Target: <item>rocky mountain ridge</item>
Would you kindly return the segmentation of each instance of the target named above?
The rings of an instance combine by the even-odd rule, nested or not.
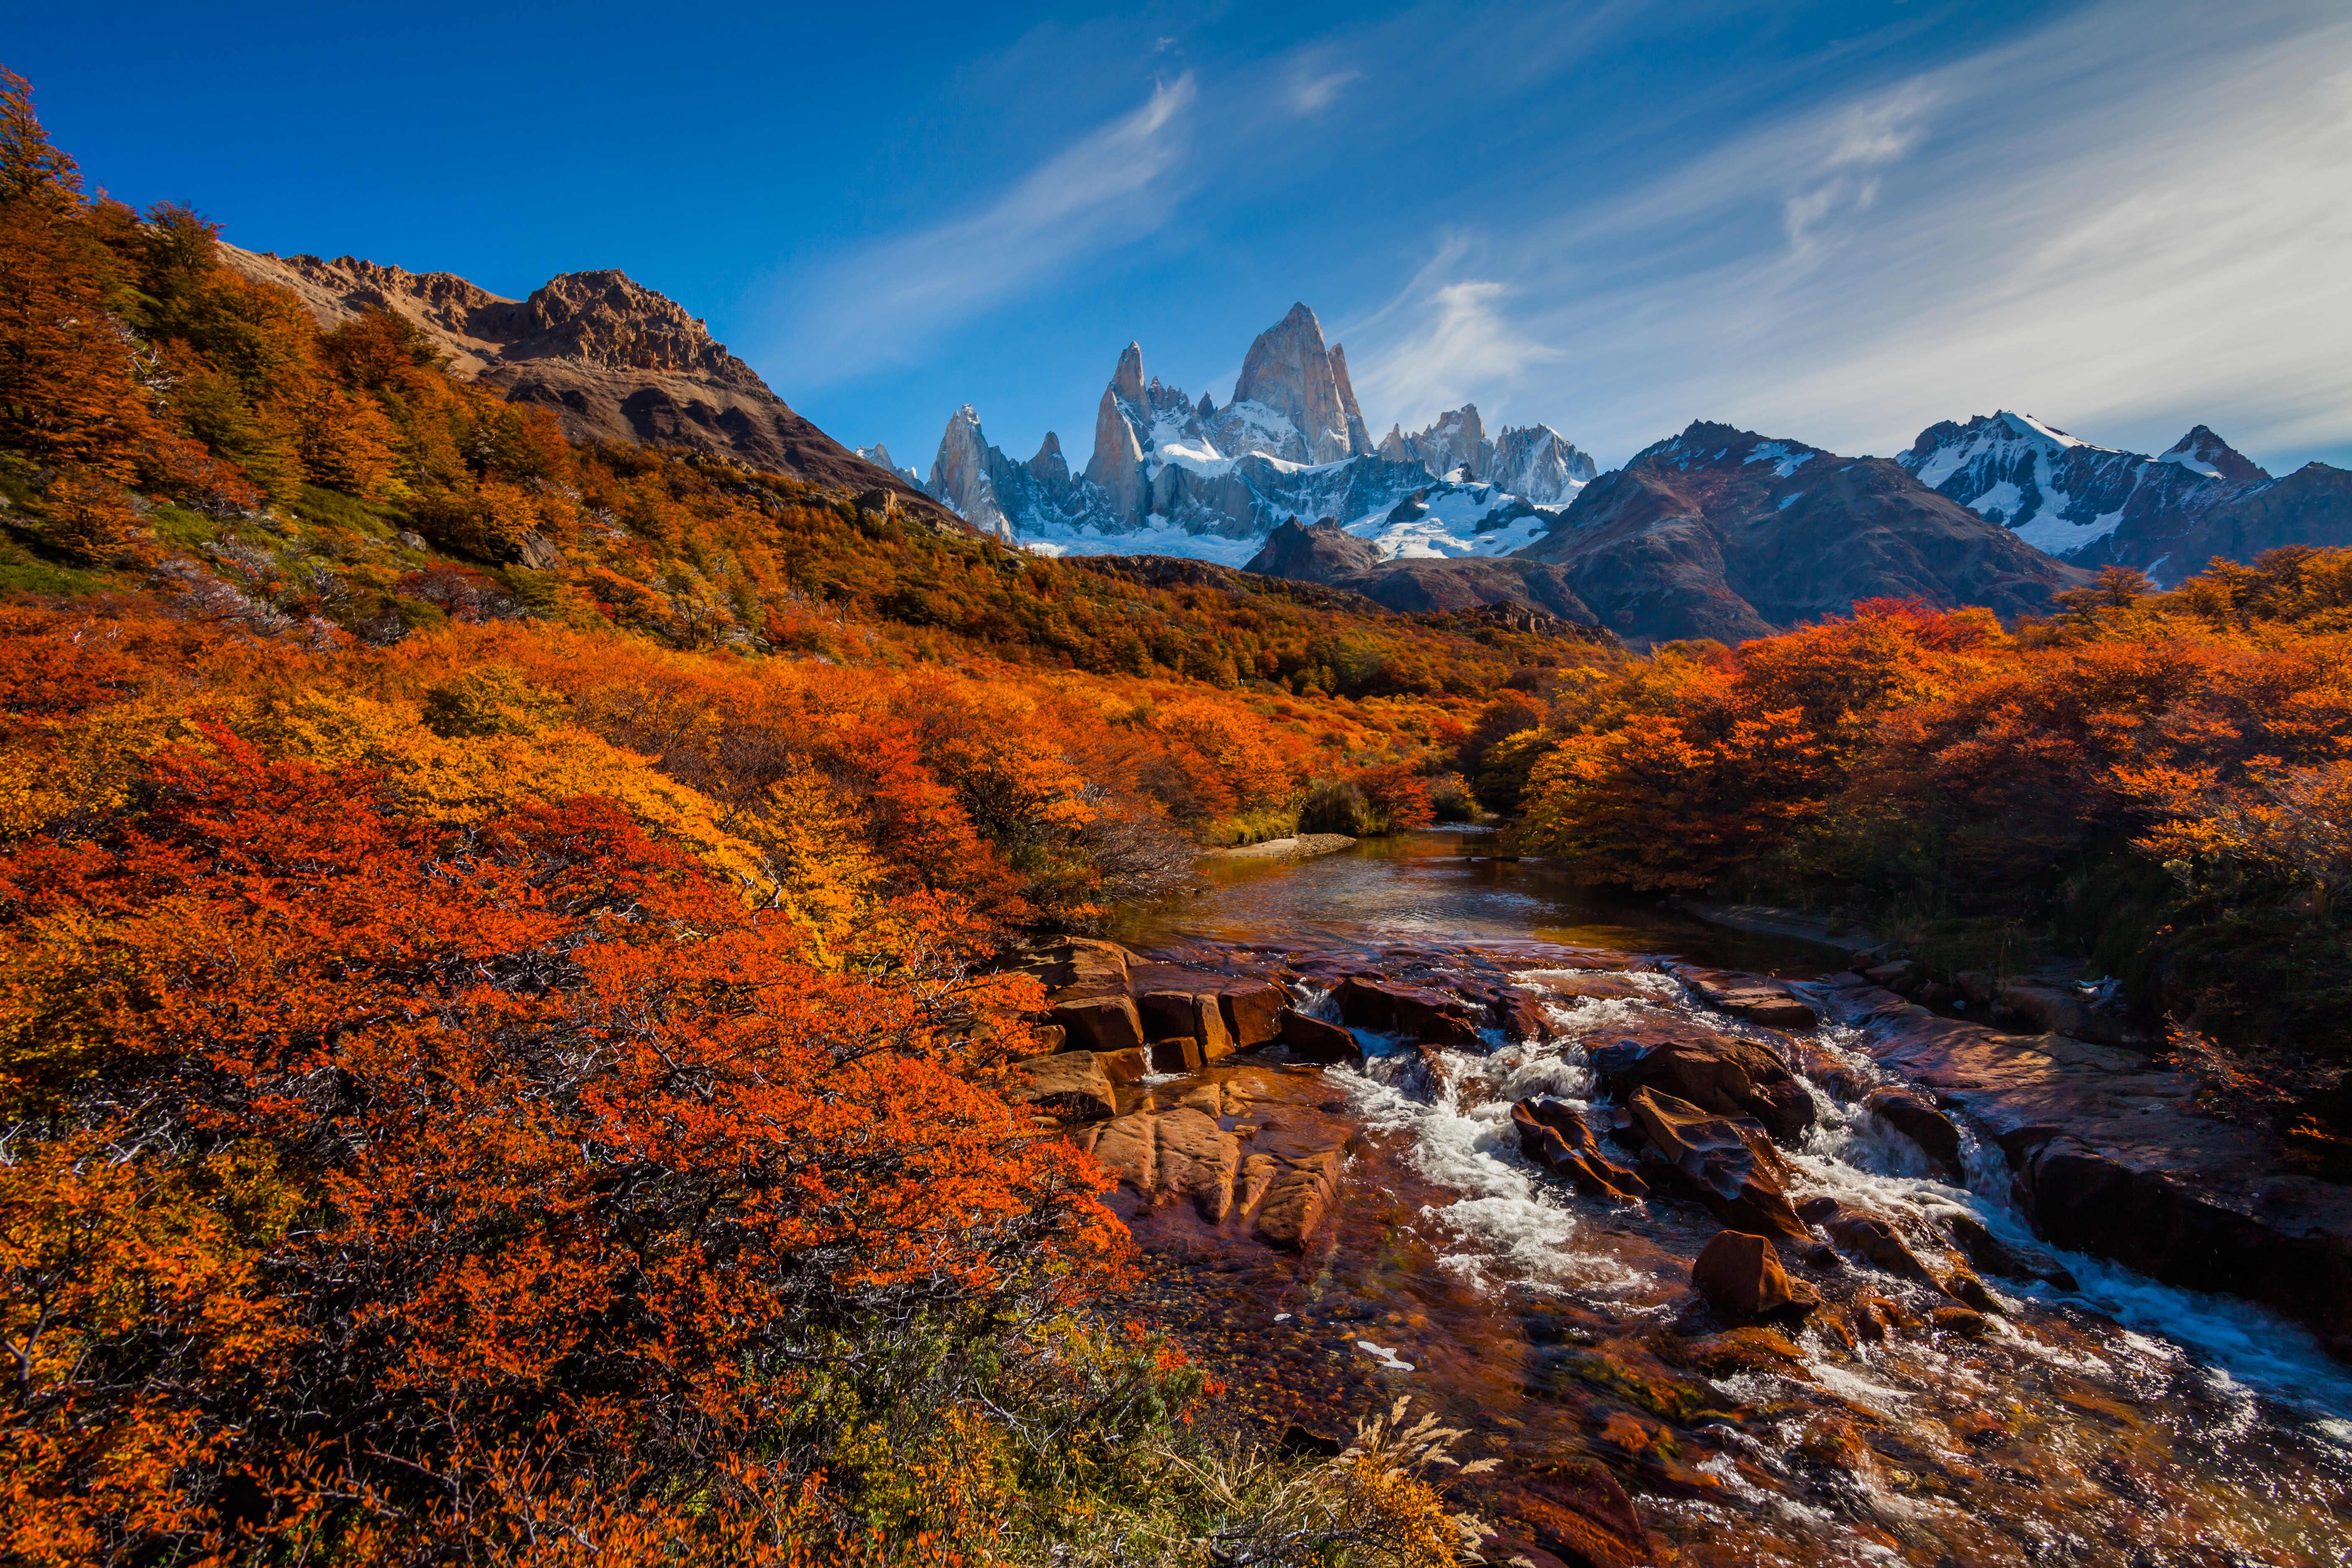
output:
[[[950,418],[927,488],[974,525],[1045,553],[1166,552],[1240,564],[1288,519],[1330,517],[1391,556],[1433,558],[1507,553],[1541,532],[1540,508],[1563,504],[1595,471],[1591,458],[1541,424],[1487,439],[1475,404],[1446,414],[1417,437],[1397,429],[1375,444],[1351,386],[1343,346],[1327,343],[1315,313],[1301,302],[1253,342],[1228,405],[1146,377],[1139,343],[1124,349],[1097,405],[1092,454],[1075,476],[1050,432],[1036,458],[1023,465],[989,444],[970,405]]]
[[[1769,438],[1726,425],[1696,422],[1583,489],[1550,531],[1520,555],[1560,566],[1576,595],[1610,628],[1632,642],[1707,637],[1733,643],[1848,611],[1858,598],[1915,596],[1937,606],[1982,605],[2005,617],[2046,610],[2055,591],[2088,583],[2091,574],[2049,557],[2008,530],[1928,487],[1892,459],[1843,458],[1797,441]]]
[[[2168,586],[2197,572],[2216,555],[2243,562],[2281,544],[2352,544],[2352,473],[2315,462],[2283,479],[2275,479],[2200,423],[2158,457],[2095,446],[2031,416],[2004,411],[1931,426],[1896,460],[1926,484],[2053,555],[2085,567],[2131,566]]]
[[[789,407],[750,366],[712,338],[704,322],[670,300],[611,268],[562,274],[520,301],[499,297],[450,273],[420,273],[351,257],[335,259],[253,252],[223,243],[222,260],[247,276],[287,289],[329,330],[369,311],[389,311],[408,318],[447,356],[451,374],[498,390],[508,401],[547,407],[573,439],[680,447],[727,456],[764,470],[795,476],[834,490],[893,492],[900,504],[947,523],[954,519],[895,467],[870,462],[839,444]]]

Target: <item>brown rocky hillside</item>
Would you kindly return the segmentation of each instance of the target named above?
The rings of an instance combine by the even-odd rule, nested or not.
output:
[[[795,412],[677,303],[612,269],[563,273],[520,301],[501,298],[450,273],[419,273],[351,257],[335,259],[251,252],[223,243],[220,258],[249,277],[291,289],[326,330],[371,310],[390,310],[415,321],[448,356],[451,374],[498,390],[510,402],[546,406],[574,439],[685,448],[729,456],[763,470],[798,476],[833,490],[893,490],[903,506],[943,521],[951,516],[902,478],[859,458]]]

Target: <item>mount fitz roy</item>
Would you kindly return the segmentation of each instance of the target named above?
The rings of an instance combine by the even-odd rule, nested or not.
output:
[[[1172,553],[1240,564],[1286,519],[1330,518],[1351,536],[1373,541],[1382,557],[1502,555],[1533,542],[1597,470],[1591,458],[1542,424],[1487,437],[1475,404],[1446,414],[1417,436],[1395,427],[1375,443],[1350,384],[1343,346],[1327,345],[1318,318],[1303,302],[1252,342],[1230,401],[1223,406],[1145,376],[1140,344],[1127,345],[1097,405],[1091,453],[1076,475],[1055,433],[1047,433],[1036,456],[1019,463],[986,440],[977,411],[968,404],[950,418],[925,489],[971,524],[1041,553]]]

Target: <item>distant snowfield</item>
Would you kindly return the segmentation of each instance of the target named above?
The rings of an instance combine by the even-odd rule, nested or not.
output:
[[[1517,499],[1489,486],[1467,486],[1431,496],[1423,517],[1388,522],[1388,512],[1375,513],[1342,525],[1345,532],[1373,543],[1385,560],[1504,556],[1534,542],[1547,532],[1556,514],[1540,511],[1515,518],[1482,531],[1480,524]]]
[[[1501,556],[1524,548],[1543,538],[1558,515],[1559,507],[1508,518],[1488,528],[1480,526],[1499,513],[1515,510],[1519,499],[1491,484],[1433,481],[1423,489],[1425,510],[1420,517],[1389,520],[1400,508],[1393,504],[1341,523],[1343,532],[1373,544],[1383,560]],[[1018,546],[1036,555],[1052,558],[1108,554],[1152,554],[1197,560],[1232,567],[1243,567],[1265,546],[1265,537],[1233,538],[1220,533],[1192,533],[1167,517],[1154,513],[1135,531],[1107,531],[1090,528],[1050,528],[1023,534]],[[1207,468],[1210,465],[1179,458],[1188,468]],[[1322,466],[1335,472],[1346,464]]]

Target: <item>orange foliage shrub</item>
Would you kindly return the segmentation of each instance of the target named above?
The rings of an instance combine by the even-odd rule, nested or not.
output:
[[[79,838],[36,837],[0,858],[7,931],[5,1099],[18,1128],[0,1172],[5,1337],[24,1367],[0,1414],[12,1557],[36,1563],[222,1549],[315,1531],[329,1516],[395,1558],[436,1555],[518,1508],[580,1500],[667,1509],[681,1531],[773,1531],[803,1510],[813,1409],[840,1335],[898,1333],[926,1318],[1040,1319],[1117,1250],[1084,1159],[968,1079],[991,1030],[1013,1026],[1000,997],[908,967],[896,980],[812,971],[792,923],[756,913],[604,802],[531,804],[457,835],[401,816],[380,779],[264,758],[217,730],[204,751],[153,758],[131,809]]]

